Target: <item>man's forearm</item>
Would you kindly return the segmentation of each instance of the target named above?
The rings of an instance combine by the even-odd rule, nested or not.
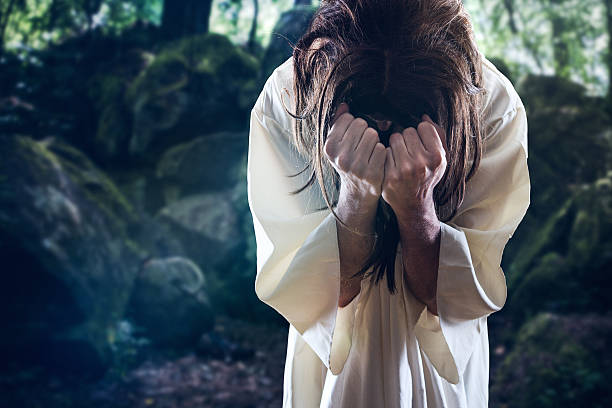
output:
[[[407,284],[416,298],[425,303],[431,312],[438,315],[436,294],[440,244],[440,222],[433,208],[419,208],[407,211],[401,215],[397,215],[401,239],[403,266]]]
[[[345,307],[360,291],[361,277],[349,278],[358,271],[366,260],[374,244],[374,237],[358,235],[348,230],[336,220],[339,251],[341,279],[340,284],[340,290],[339,307]],[[336,208],[336,212],[340,219],[353,229],[366,234],[373,234],[375,230],[375,219],[377,202],[365,204],[350,198],[344,198],[339,200],[338,204]]]

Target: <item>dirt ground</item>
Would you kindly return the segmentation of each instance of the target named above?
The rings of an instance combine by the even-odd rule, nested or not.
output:
[[[174,356],[151,352],[145,360],[120,375],[109,375],[93,383],[85,383],[78,378],[59,377],[47,374],[44,368],[21,369],[0,376],[0,408],[53,408],[57,407],[110,408],[207,408],[257,408],[280,407],[282,403],[282,390],[283,372],[286,354],[287,328],[275,326],[264,327],[238,320],[219,318],[212,333],[244,349],[251,350],[248,357],[234,358],[228,355],[211,357],[193,351]]]

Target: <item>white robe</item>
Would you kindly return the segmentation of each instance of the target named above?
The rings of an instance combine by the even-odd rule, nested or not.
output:
[[[483,156],[478,171],[467,184],[465,198],[452,220],[442,223],[437,288],[437,317],[413,295],[403,280],[401,242],[397,249],[395,274],[398,291],[391,296],[384,279],[377,285],[369,280],[362,280],[360,293],[345,307],[338,308],[340,274],[336,222],[329,209],[315,210],[325,206],[318,184],[297,195],[287,194],[305,183],[309,170],[300,177],[286,177],[303,169],[305,161],[292,144],[293,120],[285,111],[281,99],[293,113],[292,62],[290,57],[270,75],[251,112],[248,160],[248,200],[253,219],[257,245],[257,272],[255,288],[257,297],[283,315],[290,324],[285,367],[283,407],[351,407],[463,407],[488,407],[489,357],[487,316],[503,307],[507,294],[505,275],[500,265],[504,247],[525,215],[530,202],[530,182],[527,164],[527,121],[523,104],[510,82],[485,58],[483,66],[485,94],[482,107],[485,137]]]

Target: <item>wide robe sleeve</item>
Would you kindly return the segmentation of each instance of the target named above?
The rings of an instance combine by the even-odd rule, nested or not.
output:
[[[342,371],[350,349],[356,308],[361,296],[361,292],[345,307],[338,307],[340,292],[340,269],[336,222],[329,209],[321,210],[323,201],[320,196],[312,193],[319,190],[317,185],[297,195],[288,194],[304,184],[305,179],[286,177],[302,170],[306,162],[293,146],[291,131],[270,114],[271,99],[278,96],[270,89],[276,83],[269,78],[251,112],[247,169],[248,202],[253,220],[257,249],[257,273],[255,281],[255,291],[259,299],[275,309],[296,329],[325,365],[335,376]]]
[[[483,154],[479,168],[467,185],[464,199],[455,216],[449,222],[441,222],[441,235],[437,289],[437,316],[424,307],[417,321],[415,333],[421,347],[441,376],[456,385],[464,371],[480,335],[481,324],[486,324],[484,317],[502,308],[506,301],[507,293],[505,276],[500,264],[504,248],[526,213],[530,203],[530,183],[527,161],[527,121],[523,104],[518,104],[501,117],[495,118],[487,126]]]

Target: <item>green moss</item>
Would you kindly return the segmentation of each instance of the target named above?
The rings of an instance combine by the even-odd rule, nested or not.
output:
[[[541,257],[536,264],[513,292],[509,302],[508,308],[515,317],[523,318],[544,309],[548,309],[553,304],[559,307],[561,304],[572,300],[571,294],[575,287],[575,282],[567,278],[568,270],[565,259],[556,252],[550,252]]]
[[[149,67],[138,75],[135,81],[130,85],[126,92],[126,100],[129,105],[138,105],[140,101],[147,100],[152,97],[158,95],[162,95],[183,88],[188,82],[188,72],[189,70],[187,60],[182,56],[173,52],[161,54],[155,58]]]
[[[570,237],[569,254],[569,258],[572,264],[579,266],[584,264],[592,257],[599,242],[599,229],[600,221],[597,213],[592,210],[580,209],[577,214],[574,221]]]
[[[164,46],[146,70],[141,73],[127,91],[126,97],[129,104],[134,105],[143,100],[147,100],[156,95],[162,95],[185,87],[189,82],[190,75],[197,74],[204,74],[216,79],[230,78],[234,81],[250,80],[256,77],[259,66],[257,59],[243,51],[232,43],[227,37],[214,33],[206,34],[183,38]]]
[[[593,349],[583,342],[585,339],[601,341],[605,333],[590,332],[591,327],[582,325],[579,316],[563,317],[547,313],[543,313],[535,316],[522,326],[518,334],[516,343],[511,353],[505,358],[494,379],[492,387],[492,398],[495,402],[514,407],[571,407],[578,406],[603,407],[606,401],[603,396],[607,387],[605,380],[605,370],[598,355],[601,350]]]
[[[49,140],[37,141],[28,137],[18,137],[17,140],[21,148],[19,151],[34,172],[34,176],[37,182],[42,183],[54,175],[62,173],[68,176],[74,184],[78,186],[85,196],[101,210],[121,233],[125,234],[125,226],[126,222],[134,221],[137,215],[133,207],[109,178],[91,162],[92,161],[75,148],[63,143]]]
[[[531,235],[521,246],[519,250],[520,255],[512,263],[507,274],[508,278],[508,287],[510,291],[514,290],[528,274],[528,270],[532,266],[539,255],[541,255],[543,249],[550,245],[550,241],[558,227],[560,220],[567,216],[569,210],[573,203],[574,199],[568,198],[558,211],[552,214],[537,233]]]
[[[101,111],[109,105],[114,104],[121,98],[117,98],[123,93],[124,86],[124,82],[122,78],[118,76],[110,74],[104,75],[98,74],[89,81],[88,88],[88,94],[97,110]]]

